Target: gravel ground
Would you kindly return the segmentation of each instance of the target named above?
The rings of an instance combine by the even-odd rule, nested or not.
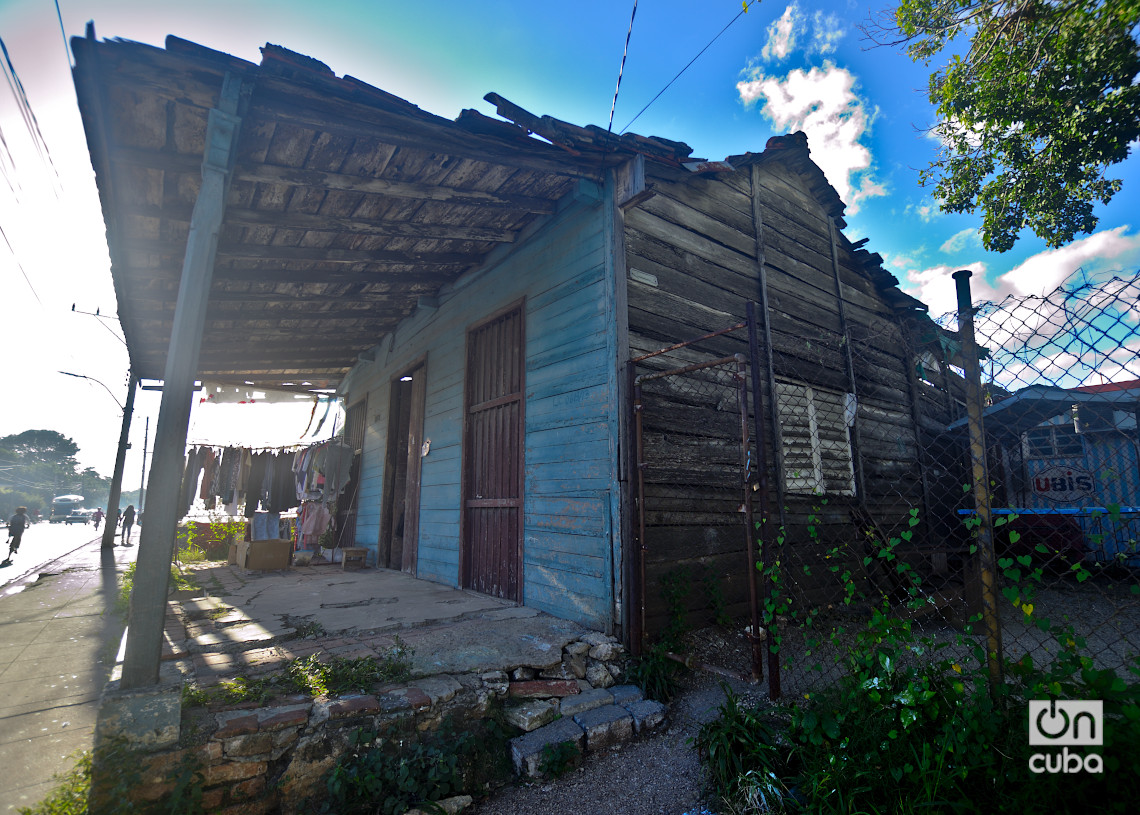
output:
[[[580,767],[557,778],[508,787],[470,810],[474,815],[580,815],[584,813],[612,813],[616,815],[676,815],[702,812],[703,776],[696,752],[686,741],[695,736],[703,722],[714,718],[724,697],[717,680],[705,674],[691,673],[681,678],[682,690],[670,705],[667,727],[649,736],[586,757]],[[755,692],[748,686],[734,682],[734,693]]]
[[[557,778],[510,786],[469,810],[472,815],[581,815],[585,813],[611,813],[615,815],[709,815],[704,806],[705,793],[703,773],[695,750],[687,741],[696,736],[702,723],[716,718],[724,697],[721,682],[725,682],[736,695],[752,705],[765,699],[766,688],[697,671],[686,671],[679,678],[679,692],[670,705],[666,728],[648,736],[586,757],[580,767]],[[729,642],[714,629],[707,629],[692,637],[696,657],[714,664],[731,665],[735,671],[747,665],[744,641]]]
[[[473,815],[579,815],[583,813],[613,813],[617,815],[708,815],[702,770],[695,750],[688,743],[704,722],[714,719],[724,698],[722,680],[746,705],[766,702],[767,685],[753,685],[692,670],[681,675],[679,693],[670,706],[667,728],[652,735],[586,758],[581,767],[555,779],[510,786],[470,810]],[[1140,602],[1127,585],[1085,585],[1057,583],[1035,596],[1036,614],[1068,623],[1088,639],[1088,650],[1099,667],[1121,668],[1129,654],[1140,652]],[[733,633],[713,626],[689,635],[682,651],[698,660],[743,674],[750,670],[750,653],[741,624]],[[825,645],[812,647],[813,660],[825,665],[823,674],[793,668],[783,672],[784,699],[792,699],[838,675],[832,647]],[[1035,627],[1003,607],[1003,633],[1006,655],[1015,658],[1026,651],[1045,658],[1044,644],[1048,639]],[[955,641],[959,632],[935,619],[925,619],[917,625],[919,630],[940,640]],[[790,628],[786,633],[785,651],[803,656],[802,633]],[[846,619],[841,621],[850,630],[863,621]]]

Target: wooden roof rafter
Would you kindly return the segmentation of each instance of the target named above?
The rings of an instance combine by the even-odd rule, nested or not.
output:
[[[268,44],[258,65],[170,36],[163,49],[123,40],[97,41],[92,30],[74,41],[76,88],[107,223],[114,282],[133,367],[143,378],[161,378],[191,215],[200,183],[205,122],[227,72],[239,75],[252,89],[245,109],[219,241],[198,376],[215,380],[256,374],[256,361],[318,349],[322,376],[340,376],[426,297],[480,264],[494,247],[511,244],[538,218],[549,217],[580,180],[600,182],[613,157],[600,153],[567,160],[566,153],[508,124],[490,133],[471,128],[471,116],[448,122],[352,77],[338,77],[320,62]]]

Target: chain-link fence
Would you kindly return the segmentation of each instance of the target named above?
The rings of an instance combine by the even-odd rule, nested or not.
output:
[[[1119,668],[1140,653],[1140,325],[1139,277],[1060,289],[1045,297],[1015,298],[975,308],[976,351],[954,319],[907,318],[849,302],[830,323],[788,320],[778,308],[758,306],[753,321],[636,360],[639,448],[643,626],[647,639],[733,621],[688,643],[699,658],[735,675],[763,668],[748,634],[753,595],[760,619],[771,695],[797,696],[836,679],[846,669],[845,656],[876,610],[955,652],[976,641],[987,648],[993,670],[1029,654],[1039,663],[1062,647],[1077,647],[1099,667]],[[708,647],[718,637],[727,647]]]

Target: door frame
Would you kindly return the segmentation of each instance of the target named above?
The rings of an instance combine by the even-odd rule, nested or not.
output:
[[[425,355],[398,371],[390,378],[388,420],[385,445],[384,481],[381,496],[381,514],[378,538],[378,566],[385,568],[398,568],[415,576],[418,566],[418,540],[421,473],[421,457],[418,451],[423,441],[426,404],[426,384],[427,356]],[[415,441],[409,444],[404,462],[399,461],[398,451],[399,443],[393,433],[402,430],[393,426],[393,410],[397,405],[398,384],[402,377],[419,372],[407,394],[408,404],[401,408],[400,413],[408,412],[407,432]],[[405,476],[404,497],[404,529],[402,537],[401,561],[398,567],[390,565],[392,556],[392,538],[390,532],[395,501],[395,477],[401,465],[404,469]]]
[[[520,385],[517,474],[520,493],[519,520],[515,554],[518,571],[517,580],[517,598],[504,598],[522,604],[525,593],[524,570],[525,512],[526,487],[525,476],[525,461],[526,355],[526,300],[525,296],[493,312],[486,317],[468,325],[465,335],[463,371],[464,379],[464,390],[462,408],[463,436],[462,440],[459,541],[459,587],[470,588],[472,580],[471,552],[467,542],[467,503],[470,487],[470,424],[468,413],[471,395],[470,366],[471,334],[513,311],[518,311],[520,316]]]

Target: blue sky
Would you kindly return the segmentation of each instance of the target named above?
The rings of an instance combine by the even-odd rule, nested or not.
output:
[[[888,4],[756,2],[745,15],[738,0],[640,0],[613,126],[619,132],[728,24],[727,30],[633,124],[630,130],[687,142],[699,157],[714,159],[763,148],[768,137],[803,129],[815,159],[848,204],[848,237],[865,238],[907,289],[939,314],[953,308],[952,270],[971,268],[976,299],[1050,291],[1079,269],[1095,278],[1140,264],[1139,157],[1113,168],[1125,187],[1109,206],[1100,208],[1098,231],[1056,251],[1029,234],[1005,255],[984,252],[977,234],[981,216],[943,215],[917,176],[938,147],[925,131],[935,122],[924,92],[929,72],[890,48],[873,48],[856,27]],[[492,90],[526,109],[580,124],[607,124],[633,2],[506,0],[413,2],[213,0],[58,0],[67,37],[81,35],[91,19],[100,38],[120,37],[160,45],[169,33],[257,62],[267,41],[301,52],[449,119],[466,107],[494,115],[482,96]],[[9,148],[0,193],[0,221],[12,249],[0,241],[7,379],[19,379],[0,416],[0,436],[39,426],[57,429],[79,442],[81,462],[109,474],[117,441],[119,409],[99,385],[55,373],[63,369],[97,378],[123,399],[128,361],[112,322],[70,310],[115,313],[102,221],[55,5],[49,0],[0,0],[0,31],[49,150],[52,165],[39,158],[9,88],[0,86],[0,127]],[[196,410],[190,435],[224,442],[226,434],[256,443],[292,443],[303,428],[309,414],[278,421],[280,436],[254,440],[254,426],[218,405]],[[157,397],[148,393],[140,401],[127,468],[127,488],[137,485],[144,415],[157,415]]]

